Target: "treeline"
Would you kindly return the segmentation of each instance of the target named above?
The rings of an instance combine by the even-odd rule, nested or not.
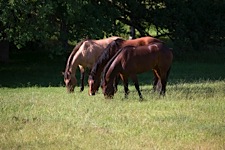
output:
[[[57,46],[64,49],[68,46],[68,41],[76,41],[87,37],[97,39],[106,36],[115,35],[124,36],[128,34],[126,26],[132,27],[136,33],[131,35],[134,37],[149,35],[151,35],[149,28],[153,26],[156,30],[156,37],[169,37],[173,42],[174,46],[184,50],[202,50],[203,47],[212,46],[223,46],[225,37],[225,4],[224,0],[138,0],[54,0],[2,0],[0,4],[0,47],[9,42],[14,44],[19,48],[27,46],[30,43],[37,43],[43,45],[49,45],[48,42],[50,39],[54,39]]]

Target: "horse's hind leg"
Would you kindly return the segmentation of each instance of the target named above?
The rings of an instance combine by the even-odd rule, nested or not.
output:
[[[168,76],[170,71],[170,67],[169,69],[163,69],[161,72],[161,81],[162,87],[160,92],[160,96],[161,95],[165,96],[166,91],[166,87]]]
[[[170,71],[170,67],[166,72],[165,74],[164,72],[163,79],[161,82],[162,82],[162,89],[160,93],[160,94],[164,96],[166,91],[166,87],[168,79],[168,78]]]
[[[138,80],[136,75],[132,75],[131,77],[134,83],[136,89],[138,93],[141,100],[143,100],[143,99],[142,95],[140,91]]]
[[[81,82],[80,91],[82,92],[84,89],[84,82],[85,70],[83,66],[79,65],[81,77],[80,76]]]
[[[153,88],[154,93],[156,90],[159,91],[161,90],[161,84],[160,71],[158,68],[156,68],[154,69],[153,70],[154,77]]]

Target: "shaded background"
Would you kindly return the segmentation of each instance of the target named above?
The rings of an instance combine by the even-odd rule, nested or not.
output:
[[[225,4],[223,0],[218,0],[214,1],[208,0],[195,0],[197,1],[183,0],[178,1],[174,0],[167,1],[163,0],[117,0],[113,1],[109,0],[69,0],[65,1],[61,0],[17,0],[9,0],[0,2],[0,87],[7,87],[40,86],[59,86],[63,85],[63,79],[60,73],[64,70],[67,59],[74,46],[78,42],[85,38],[100,39],[114,35],[120,36],[126,39],[149,35],[162,39],[173,49],[174,57],[174,63],[170,78],[172,82],[179,80],[189,81],[203,79],[212,79],[210,80],[224,79],[225,65],[224,63],[225,53],[224,47],[225,43]],[[149,83],[148,74],[152,76],[152,72],[139,77],[142,84]],[[79,72],[77,72],[77,78],[79,78]]]

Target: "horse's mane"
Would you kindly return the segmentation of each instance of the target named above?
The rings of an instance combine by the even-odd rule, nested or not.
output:
[[[89,79],[92,78],[92,79],[94,78],[99,67],[101,67],[101,65],[105,65],[111,57],[111,52],[110,52],[112,48],[112,47],[116,45],[120,47],[125,40],[124,40],[120,38],[117,39],[113,41],[109,44],[108,45],[100,56],[99,58],[92,68],[91,72],[90,73]]]
[[[110,50],[111,50],[113,46],[118,45],[116,46],[121,47],[122,43],[126,40],[121,39],[117,39],[113,41],[106,47],[106,48],[101,55],[97,62],[97,63],[101,63],[105,60],[109,60],[110,58],[110,53],[111,55]]]
[[[106,74],[110,67],[113,62],[116,58],[123,50],[127,48],[128,47],[124,47],[124,48],[119,49],[117,52],[110,60],[106,65],[103,71],[103,74],[102,81],[106,80],[105,79]]]
[[[84,42],[88,40],[86,39],[83,40],[77,44],[71,53],[67,61],[66,70],[67,72],[71,64],[73,56],[74,56]]]

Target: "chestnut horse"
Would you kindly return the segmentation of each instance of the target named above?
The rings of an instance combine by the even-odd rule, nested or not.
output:
[[[84,40],[77,44],[77,45],[73,50],[70,55],[67,61],[67,65],[66,66],[64,74],[63,72],[64,77],[64,81],[68,92],[73,92],[77,81],[75,76],[77,67],[79,66],[81,74],[81,86],[80,91],[83,91],[84,87],[84,76],[85,68],[91,68],[98,58],[99,56],[107,46],[110,43],[114,40],[115,40],[121,37],[114,37],[116,36],[108,38],[99,40]]]
[[[95,93],[98,89],[100,85],[101,79],[101,74],[104,68],[107,63],[116,53],[120,48],[127,46],[136,46],[147,45],[151,43],[158,42],[163,43],[161,40],[151,37],[146,36],[148,37],[143,37],[135,39],[129,40],[118,39],[114,41],[111,42],[100,56],[96,63],[94,65],[90,73],[88,81],[89,87],[89,95],[94,95]]]
[[[113,97],[114,93],[115,93],[113,85],[114,80],[117,74],[120,74],[122,80],[124,84],[125,97],[127,97],[128,93],[128,77],[130,77],[134,83],[135,87],[138,92],[140,99],[142,99],[142,95],[140,91],[137,76],[136,74],[140,74],[141,73],[146,72],[152,69],[154,73],[157,77],[154,83],[154,90],[159,79],[160,82],[161,81],[162,86],[161,88],[160,95],[165,95],[166,90],[166,86],[170,69],[172,63],[173,55],[170,49],[163,43],[154,43],[149,45],[143,46],[134,47],[132,46],[128,46],[121,49],[118,52],[107,64],[103,72],[103,84],[102,82],[103,92],[104,96],[107,98]]]

